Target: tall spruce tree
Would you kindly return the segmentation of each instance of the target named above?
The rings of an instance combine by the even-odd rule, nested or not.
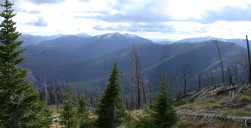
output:
[[[82,128],[92,128],[92,123],[90,119],[89,120],[89,115],[87,103],[84,97],[82,92],[81,92],[78,99],[78,107],[77,111],[79,122],[79,127]]]
[[[173,107],[173,102],[169,94],[168,84],[167,80],[165,76],[162,76],[162,78],[160,82],[160,95],[159,93],[156,97],[156,102],[152,107],[153,112],[151,116],[152,116],[153,120],[153,123],[159,128],[165,128],[170,127],[175,124],[178,118]]]
[[[97,117],[96,123],[98,127],[103,128],[115,128],[125,121],[126,121],[127,117],[128,117],[122,102],[121,92],[120,85],[118,80],[119,74],[119,72],[117,64],[114,64],[114,67],[111,73],[109,80],[109,82],[105,90],[101,100],[96,111]]]
[[[74,107],[74,103],[72,93],[72,91],[70,87],[68,87],[67,92],[65,96],[65,98],[63,102],[62,110],[60,116],[60,124],[64,125],[65,127],[66,128],[76,128],[77,125],[76,110]]]
[[[16,23],[12,20],[15,15],[12,6],[14,5],[7,0],[4,0],[4,3],[0,4],[3,9],[0,15],[3,19],[0,25],[0,123],[2,127],[11,128],[16,128],[27,127],[31,128],[40,127],[48,127],[51,122],[50,113],[43,108],[41,103],[38,100],[38,93],[33,90],[30,83],[26,81],[26,71],[18,66],[25,59],[19,56],[25,50],[20,48],[21,43],[22,45],[22,41],[16,41],[20,35],[20,33],[16,31],[16,26],[15,28]]]
[[[173,107],[173,102],[169,94],[168,87],[168,83],[165,76],[162,76],[161,80],[160,81],[160,94],[158,94],[155,98],[155,103],[151,105],[150,109],[151,110],[147,111],[147,116],[140,117],[136,127],[141,128],[169,128],[177,122],[178,118]]]

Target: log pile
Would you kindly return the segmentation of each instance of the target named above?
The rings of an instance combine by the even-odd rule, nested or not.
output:
[[[203,119],[207,118],[208,119],[213,120],[228,121],[236,121],[245,123],[246,127],[250,128],[251,126],[251,117],[247,117],[233,116],[221,115],[206,113],[183,113],[179,112],[178,115],[181,116],[196,118]]]

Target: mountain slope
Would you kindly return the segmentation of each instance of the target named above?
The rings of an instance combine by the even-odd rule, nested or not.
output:
[[[217,39],[218,41],[225,42],[229,42],[237,44],[245,48],[247,47],[246,44],[246,40],[244,39],[239,38],[235,39],[229,39],[219,38],[208,36],[204,37],[190,38],[187,38],[173,42],[174,43],[197,43],[201,42],[212,41]]]
[[[100,63],[100,59],[102,62],[104,58],[111,55],[117,51],[137,44],[141,44],[152,43],[152,42],[146,39],[137,36],[126,34],[112,33],[114,34],[107,34],[88,38],[84,38],[76,36],[62,36],[51,40],[47,40],[36,45],[30,45],[26,47],[28,51],[25,51],[24,55],[27,59],[24,67],[30,68],[35,78],[37,78],[37,82],[41,85],[42,81],[46,79],[47,82],[50,83],[57,80],[70,82],[68,81],[92,80],[100,74],[101,69],[96,70],[99,66],[103,67],[103,62]]]
[[[177,43],[165,45],[155,44],[148,40],[134,35],[114,33],[87,38],[83,38],[76,36],[65,36],[42,42],[38,45],[27,46],[27,51],[25,51],[26,60],[25,67],[29,68],[31,72],[36,80],[37,84],[41,86],[45,80],[49,85],[52,84],[56,81],[73,82],[71,83],[83,81],[89,85],[103,86],[105,73],[104,70],[104,61],[107,67],[107,72],[109,72],[114,62],[118,63],[119,67],[122,72],[126,83],[130,76],[130,62],[127,56],[132,47],[136,48],[140,58],[143,75],[147,77],[153,85],[158,85],[157,83],[160,77],[161,73],[167,73],[170,83],[173,83],[173,77],[175,73],[177,78],[182,89],[183,82],[182,68],[187,66],[189,78],[189,88],[194,90],[197,86],[197,77],[198,73],[203,73],[206,79],[213,74],[216,83],[220,83],[220,71],[219,58],[215,43],[211,41],[195,43]],[[233,72],[233,65],[238,63],[238,71],[239,75],[243,75],[245,72],[245,60],[246,50],[238,45],[231,43],[219,42],[223,60],[223,64],[226,72],[228,67]],[[242,81],[247,78],[242,77]]]

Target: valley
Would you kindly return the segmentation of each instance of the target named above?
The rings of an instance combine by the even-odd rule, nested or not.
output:
[[[25,68],[29,69],[30,74],[29,78],[40,88],[46,83],[49,86],[58,86],[63,83],[79,84],[79,83],[92,90],[99,88],[103,89],[105,81],[105,68],[107,73],[109,72],[113,63],[117,62],[123,75],[122,86],[127,87],[128,86],[128,80],[130,79],[131,65],[128,55],[131,49],[135,48],[139,56],[142,73],[142,76],[149,81],[154,93],[160,76],[163,73],[167,74],[169,83],[172,85],[170,89],[173,95],[177,92],[177,88],[175,91],[175,84],[179,85],[180,90],[183,90],[183,75],[185,70],[188,77],[188,92],[196,91],[198,88],[198,76],[200,73],[203,85],[200,85],[203,87],[221,84],[220,67],[220,63],[215,40],[205,40],[202,42],[192,42],[177,41],[177,43],[165,44],[157,44],[147,39],[135,35],[115,33],[109,33],[102,35],[94,36],[92,37],[86,34],[81,36],[77,35],[69,35],[46,37],[26,36],[20,38],[25,40],[22,47],[27,48],[23,55],[26,59],[23,65]],[[227,42],[219,41],[219,47],[221,52],[226,82],[229,73],[232,75],[233,79],[236,84],[247,81],[247,74],[246,70],[247,66],[247,54],[246,49],[234,42]],[[31,44],[33,40],[38,43]]]

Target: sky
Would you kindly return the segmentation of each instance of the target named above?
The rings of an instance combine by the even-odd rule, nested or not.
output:
[[[18,31],[24,34],[41,35],[70,34],[86,33],[92,36],[97,35],[116,32],[133,34],[154,40],[177,40],[187,38],[211,36],[221,38],[245,38],[245,35],[251,35],[251,0],[8,0],[14,4],[13,7],[17,15],[14,19],[17,23],[17,27]],[[4,0],[0,0],[1,4]]]

